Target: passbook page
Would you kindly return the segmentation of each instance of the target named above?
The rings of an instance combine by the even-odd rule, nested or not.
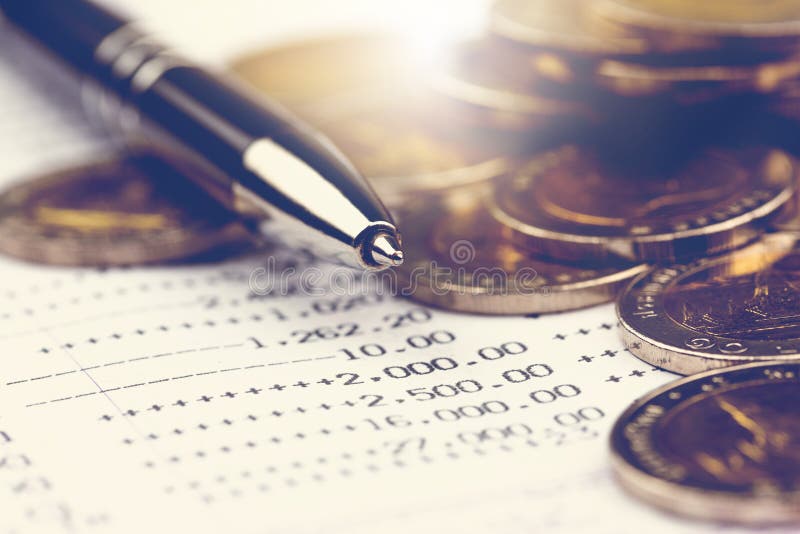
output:
[[[611,305],[563,315],[516,318],[493,318],[457,315],[429,309],[404,300],[347,286],[335,268],[321,268],[281,252],[273,262],[250,258],[220,265],[103,272],[72,272],[5,264],[2,288],[2,418],[0,422],[0,497],[18,516],[0,516],[8,533],[34,528],[105,532],[182,531],[221,532],[395,532],[455,529],[466,532],[597,531],[624,532],[646,521],[654,531],[680,531],[681,525],[623,496],[610,476],[607,434],[616,415],[638,396],[673,377],[631,357],[620,345]]]
[[[249,533],[564,532],[665,532],[716,531],[717,527],[681,521],[655,511],[623,493],[612,478],[607,438],[615,417],[637,397],[675,377],[633,358],[620,344],[612,305],[559,315],[494,318],[446,313],[391,295],[384,286],[288,251],[272,249],[217,263],[105,270],[55,268],[0,259],[0,532],[140,533],[145,532]],[[3,185],[68,164],[108,155],[112,145],[84,124],[67,96],[31,82],[5,34],[0,52],[0,173]],[[199,56],[221,64],[224,51],[248,47],[259,35],[252,25],[268,14],[278,36],[319,31],[302,25],[304,9],[328,10],[335,24],[354,25],[341,3],[301,1],[293,12],[287,2],[180,2],[137,2],[137,15],[175,32],[176,40]],[[349,11],[393,19],[375,2],[354,2]],[[292,26],[279,26],[284,9]],[[231,34],[247,37],[248,43],[233,42]]]

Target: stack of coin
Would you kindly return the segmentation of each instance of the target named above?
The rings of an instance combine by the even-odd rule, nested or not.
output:
[[[662,30],[628,20],[629,5],[597,0],[499,0],[492,5],[488,35],[454,45],[439,63],[415,60],[414,47],[400,38],[375,35],[334,37],[254,53],[234,62],[231,69],[258,89],[293,109],[332,138],[389,202],[404,232],[407,262],[399,271],[404,293],[429,304],[453,310],[494,314],[526,314],[569,310],[612,300],[620,287],[649,264],[691,260],[732,250],[755,241],[786,209],[797,185],[794,159],[758,133],[720,125],[741,125],[769,91],[788,88],[796,71],[791,26],[779,33],[769,20],[747,26],[745,35],[730,29],[734,20],[708,21],[707,35],[693,25],[685,36],[679,26]],[[642,4],[659,20],[658,4]]]
[[[800,2],[788,0],[495,0],[487,35],[454,46],[443,64],[418,66],[400,41],[372,36],[332,39],[254,54],[234,64],[234,70],[265,92],[282,100],[332,137],[389,201],[403,231],[407,261],[398,271],[403,295],[450,310],[489,314],[524,314],[563,311],[617,299],[622,339],[632,354],[658,367],[681,374],[703,373],[650,393],[621,416],[612,435],[613,464],[621,482],[633,494],[670,511],[694,517],[762,525],[799,519],[796,391],[800,368],[800,206],[794,130],[800,127]]]
[[[401,292],[428,304],[458,311],[492,314],[526,314],[562,311],[610,301],[627,280],[646,269],[641,259],[604,252],[595,262],[570,263],[553,258],[511,238],[511,227],[495,219],[485,200],[502,177],[516,174],[534,154],[555,148],[569,139],[567,127],[559,128],[565,115],[591,116],[590,108],[574,103],[555,110],[549,101],[529,100],[530,122],[490,107],[471,109],[439,91],[441,66],[413,60],[413,46],[397,37],[364,35],[333,38],[254,53],[233,63],[232,70],[260,90],[288,106],[331,137],[380,192],[395,213],[404,235],[407,262],[398,271]],[[537,130],[537,138],[520,134]],[[548,128],[539,125],[549,115]]]
[[[661,164],[691,157],[711,137],[760,109],[768,102],[791,100],[793,82],[800,73],[798,38],[800,34],[800,11],[793,1],[761,3],[755,0],[698,2],[686,0],[496,0],[490,14],[489,35],[454,52],[451,66],[439,74],[438,86],[455,99],[502,113],[507,124],[542,123],[556,114],[572,122],[613,160],[623,159],[657,171]]]

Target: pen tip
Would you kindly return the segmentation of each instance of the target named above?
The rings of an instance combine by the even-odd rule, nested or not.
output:
[[[389,267],[402,265],[404,258],[403,252],[400,249],[397,241],[393,236],[385,234],[378,234],[373,241],[370,248],[371,257],[375,264],[379,266]]]

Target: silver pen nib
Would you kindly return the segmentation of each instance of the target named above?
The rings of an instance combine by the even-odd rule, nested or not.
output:
[[[381,233],[376,235],[371,244],[366,244],[371,258],[376,266],[389,267],[398,266],[402,264],[404,259],[403,253],[400,249],[397,240],[391,235]]]

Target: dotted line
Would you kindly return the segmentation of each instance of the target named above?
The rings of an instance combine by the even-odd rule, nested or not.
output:
[[[553,338],[557,340],[564,340],[570,337],[577,336],[587,336],[592,332],[592,328],[581,328],[576,331],[572,333],[556,333]],[[611,324],[613,323],[606,323],[604,322],[595,328],[595,330],[605,330],[609,331],[619,327],[619,323]]]
[[[179,289],[190,289],[196,287],[199,283],[197,279],[185,279],[182,284],[169,281],[165,281],[159,284],[149,284],[145,283],[132,286],[121,286],[114,289],[102,291],[94,291],[87,295],[83,294],[59,301],[52,301],[36,307],[27,307],[14,314],[6,312],[0,314],[0,319],[9,319],[20,316],[31,317],[46,311],[52,312],[66,308],[85,305],[103,300],[107,298],[116,298],[123,297],[131,293],[149,294],[152,288],[161,292]],[[16,300],[20,294],[14,291],[6,291],[0,294],[9,300]],[[32,286],[28,289],[37,288],[35,290],[28,293],[34,295],[41,293],[41,286]],[[210,280],[218,280],[217,276],[205,280],[205,285],[214,285]],[[53,288],[63,287],[63,284]],[[49,294],[51,289],[47,288]],[[204,303],[203,299],[199,303]]]
[[[112,362],[88,367],[41,376],[7,382],[5,386],[12,386],[46,379],[59,377],[92,370],[149,360],[191,353],[202,352],[214,350],[222,350],[240,347],[245,343],[235,343],[237,344],[219,345],[202,347],[171,352],[161,353]]]
[[[162,311],[170,309],[193,307],[198,305],[198,301],[190,301],[175,304],[132,308],[83,317],[79,319],[66,321],[57,323],[47,324],[45,328],[50,329],[60,328],[84,324],[100,319],[117,318],[132,315],[140,315],[146,312],[155,310]],[[37,334],[43,331],[42,327],[30,329],[14,331],[1,335],[0,339],[11,339],[31,334]],[[42,348],[37,352],[45,354],[50,352],[51,348]],[[96,344],[102,340],[90,338],[89,343]],[[61,348],[70,348],[74,347],[74,343],[67,343]],[[116,337],[113,339],[120,339],[120,337]]]
[[[37,308],[27,307],[20,310],[15,314],[8,312],[4,312],[0,314],[0,319],[10,319],[22,316],[28,317],[32,317],[45,311],[55,312],[64,308],[84,305],[88,305],[101,300],[107,295],[114,294],[114,298],[124,296],[129,292],[124,288],[120,288],[115,291],[108,291],[107,293],[99,292],[93,293],[91,299],[78,296],[62,302],[52,302]],[[234,308],[238,308],[245,304],[261,305],[262,304],[254,299],[242,299],[236,298],[224,300],[218,297],[210,295],[201,295],[196,299],[185,305],[195,305],[204,307],[207,309],[217,309],[223,307]],[[161,306],[155,309],[162,309]]]
[[[374,473],[380,471],[381,467],[375,462],[380,453],[389,453],[390,457],[381,462],[383,468],[404,468],[417,461],[426,464],[430,464],[445,460],[453,461],[467,458],[469,455],[481,457],[500,452],[505,453],[512,453],[524,450],[537,449],[543,446],[554,447],[566,446],[583,441],[596,439],[601,435],[592,427],[587,425],[576,430],[589,436],[576,440],[564,441],[550,437],[543,439],[521,439],[512,445],[507,442],[491,444],[485,444],[481,447],[456,441],[445,443],[444,451],[436,457],[422,451],[413,451],[414,443],[418,438],[406,440],[411,450],[399,454],[385,450],[399,444],[400,440],[393,443],[385,442],[383,452],[374,447],[354,455],[350,453],[327,457],[323,456],[307,462],[294,461],[279,468],[271,464],[262,470],[272,479],[280,477],[279,472],[283,472],[289,478],[283,478],[280,482],[291,489],[299,484],[295,477],[298,472],[311,471],[309,482],[324,482],[325,478],[319,471],[328,470],[328,476],[339,476],[347,478],[355,474],[352,461],[369,461],[364,467],[365,472]],[[227,475],[220,475],[210,480],[216,485],[224,486],[233,481]],[[237,477],[248,482],[254,478],[253,470],[244,470]],[[201,490],[202,482],[195,480],[186,484],[189,490]],[[177,464],[184,460],[179,455],[166,458],[165,464]],[[210,454],[205,451],[199,450],[194,453],[193,458],[204,459]],[[223,446],[216,451],[226,454],[233,452],[233,447]],[[243,444],[243,448],[254,449],[260,445],[250,441]],[[262,492],[269,491],[270,487],[266,484],[260,484],[257,489]],[[145,462],[144,467],[151,469],[156,467],[155,461]],[[347,461],[345,468],[329,465],[341,461]],[[164,490],[170,494],[177,489],[173,486],[169,486]],[[213,498],[210,494],[206,493],[207,497]]]
[[[222,281],[237,281],[240,276],[250,276],[245,270],[240,273],[227,272],[223,275],[216,274],[205,277],[188,277],[179,282],[168,280],[158,283],[143,283],[121,286],[104,291],[98,291],[92,294],[92,298],[102,298],[106,296],[120,296],[135,292],[148,293],[152,289],[156,289],[160,292],[178,289],[190,289],[199,285],[204,286],[213,286]],[[46,291],[48,295],[54,290],[70,288],[79,283],[86,283],[91,281],[87,276],[83,275],[69,280],[61,279],[55,280],[46,287],[39,284],[34,284],[22,289],[6,289],[0,292],[0,297],[10,300],[15,300],[41,294]],[[76,304],[80,301],[80,297],[75,297],[79,300],[71,299],[67,302]]]
[[[260,364],[202,372],[167,378],[129,385],[105,389],[95,392],[81,394],[55,399],[28,404],[25,407],[27,408],[71,400],[87,396],[91,394],[105,393],[148,385],[152,385],[172,381],[177,381],[197,377],[236,371],[253,370],[253,369],[294,363],[290,361],[288,362],[280,362],[265,364]],[[317,358],[307,359],[302,361],[314,361],[331,359],[336,356],[327,356]],[[83,369],[84,370],[90,370],[101,366],[99,366]],[[205,397],[210,401],[213,397]],[[232,396],[239,393],[231,393]]]
[[[141,408],[131,408],[124,411],[123,415],[129,417],[148,412],[152,412],[160,414],[167,410],[172,411],[178,408],[183,408],[192,404],[206,405],[210,403],[212,399],[225,397],[232,400],[243,394],[259,394],[265,389],[253,387],[247,390],[224,395],[210,396],[192,401],[188,401],[180,399],[170,404],[154,404],[150,406]],[[315,410],[323,410],[328,411],[343,407],[363,407],[372,400],[362,398],[358,400],[347,400],[337,404],[322,403],[315,407],[296,406],[292,408],[276,408],[268,413],[260,414],[264,416],[282,417],[291,414],[297,414],[304,415]],[[257,364],[243,367],[242,370],[247,370],[285,364],[290,362],[277,362],[269,364]],[[386,399],[388,403],[379,407],[387,407],[406,402],[406,399],[395,399],[393,403],[389,405],[390,399]],[[335,355],[309,359],[303,361],[321,361],[335,358]],[[248,414],[233,419],[243,421],[257,416]],[[103,414],[99,419],[110,421],[115,417]],[[203,376],[217,373],[217,371],[198,373],[196,376]]]
[[[265,442],[247,441],[235,447],[231,446],[222,446],[218,448],[209,450],[198,450],[190,456],[193,458],[205,459],[214,454],[229,454],[235,451],[241,450],[254,449],[264,445],[278,445],[284,442],[279,439],[273,438]],[[487,453],[486,450],[459,443],[458,445],[484,457]],[[173,455],[166,458],[163,463],[168,464],[176,464],[185,459],[178,455]],[[329,457],[320,457],[316,459],[316,463],[323,465],[327,463],[333,459]],[[380,453],[376,448],[366,449],[365,454],[373,457]],[[151,469],[156,467],[157,463],[153,461],[148,461],[143,464],[145,468]],[[353,454],[346,453],[340,457],[347,460],[354,460]],[[301,469],[304,465],[300,462],[294,462],[291,464],[296,469]],[[274,466],[269,466],[266,470],[270,473],[274,473],[279,470]],[[388,448],[394,448],[401,440],[396,443],[387,443],[383,445]],[[529,439],[528,443],[532,448],[541,444]],[[414,441],[410,438],[409,442]],[[506,445],[507,449],[511,447]]]
[[[223,270],[204,276],[188,276],[181,279],[165,280],[160,282],[134,283],[127,285],[122,285],[103,291],[97,291],[91,294],[93,299],[109,296],[115,297],[137,292],[146,294],[153,290],[161,292],[173,290],[190,289],[197,287],[214,287],[221,283],[241,284],[248,281],[252,270],[252,264],[226,266]],[[78,284],[86,284],[95,281],[101,281],[108,276],[124,272],[126,269],[111,269],[98,274],[98,272],[90,273],[84,271],[69,279],[63,278],[53,280],[48,284],[33,284],[24,288],[14,287],[0,287],[0,298],[13,301],[20,299],[26,300],[33,296],[44,294],[50,295],[56,290],[63,290],[73,288]],[[291,253],[290,260],[296,269],[298,267],[296,253]],[[76,303],[74,298],[62,301],[76,304],[81,302],[79,297]],[[313,259],[309,257],[302,266],[313,264]],[[276,268],[284,267],[279,264]]]
[[[230,428],[237,424],[249,422],[253,423],[265,418],[282,418],[288,415],[307,415],[315,410],[322,409],[329,411],[337,407],[364,407],[365,401],[360,404],[356,401],[348,401],[341,404],[333,405],[325,404],[312,408],[298,406],[292,409],[275,409],[270,412],[264,412],[257,415],[251,414],[235,418],[226,418],[216,423],[201,422],[186,428],[175,428],[165,436],[158,436],[151,433],[146,437],[150,440],[171,436],[182,436],[195,431],[204,432],[214,427]],[[154,405],[142,410],[129,410],[122,413],[127,417],[136,416],[130,414],[137,414],[148,411],[161,412],[166,406]],[[103,421],[111,421],[115,416],[103,415],[99,419]],[[136,441],[130,438],[126,438],[123,443],[130,445]],[[390,404],[381,407],[390,407]]]
[[[152,432],[145,436],[141,441],[154,441],[186,436],[190,433],[206,433],[210,430],[221,428],[229,428],[242,423],[256,423],[265,418],[276,417],[282,417],[287,413],[275,410],[271,412],[258,415],[251,414],[238,420],[226,418],[217,423],[208,424],[200,423],[191,427],[181,428],[175,428],[171,431],[160,435]],[[301,440],[317,435],[329,438],[333,434],[338,434],[344,431],[353,432],[361,428],[375,429],[371,426],[365,425],[346,424],[338,427],[326,426],[310,432],[298,432],[284,437],[272,436],[269,441],[275,444],[294,439]],[[445,424],[450,422],[431,418],[427,418],[415,422],[414,425],[418,427]],[[121,442],[127,445],[132,445],[138,441],[131,438],[126,438]],[[102,420],[110,421],[112,416],[102,416]],[[303,408],[298,407],[304,414],[309,412]],[[527,408],[523,406],[519,409]]]
[[[280,468],[273,465],[268,466],[260,470],[270,478],[277,477],[279,472],[284,472],[288,478],[283,479],[283,483],[288,487],[295,487],[298,481],[293,478],[297,473],[307,470],[312,471],[311,480],[315,482],[322,482],[326,479],[318,470],[333,470],[332,463],[342,461],[352,465],[353,461],[364,461],[371,462],[364,466],[365,470],[372,473],[378,472],[382,469],[374,463],[378,454],[390,452],[391,456],[395,456],[389,451],[370,448],[355,455],[348,453],[327,457],[322,456],[309,463],[294,461]],[[210,480],[216,485],[224,486],[234,482],[231,478],[238,478],[244,481],[250,481],[259,475],[252,470],[245,470],[232,477],[228,475],[219,475]],[[407,454],[403,460],[396,458],[384,466],[406,467],[409,459]],[[200,481],[194,480],[186,484],[186,488],[190,490],[200,490],[203,485]],[[351,465],[341,469],[336,474],[347,477],[353,474]],[[431,457],[419,453],[414,459],[427,463],[434,461]],[[450,450],[446,455],[451,460],[458,459],[462,456]],[[270,487],[265,484],[259,484],[258,489],[263,492],[269,491]],[[172,493],[177,489],[173,486],[165,487],[165,492]],[[155,466],[151,461],[144,466],[151,468]],[[366,456],[366,458],[356,458],[359,456]],[[387,442],[384,446],[390,446]]]
[[[495,453],[511,453],[538,448],[544,443],[538,443],[532,440],[528,440],[512,445],[502,443],[488,449],[461,444],[459,452],[451,449],[434,456],[421,452],[414,454],[405,453],[400,457],[394,455],[379,460],[376,456],[381,452],[373,448],[355,455],[348,453],[333,457],[320,457],[313,461],[305,463],[293,461],[280,469],[272,465],[255,472],[251,470],[245,470],[232,477],[228,475],[218,475],[204,484],[196,479],[186,484],[186,489],[202,493],[200,498],[209,503],[215,500],[215,493],[241,481],[246,483],[260,479],[259,472],[266,473],[265,482],[258,483],[256,490],[262,493],[270,492],[277,485],[291,489],[304,482],[321,483],[328,478],[337,477],[348,478],[360,474],[373,474],[383,470],[394,468],[403,469],[416,463],[428,465],[444,461],[456,461],[474,457],[482,458]],[[233,497],[240,497],[244,494],[241,489],[233,487],[227,493]],[[182,459],[177,456],[168,457],[165,463],[170,464],[180,463]],[[167,486],[163,490],[170,495],[179,489],[174,486]],[[204,451],[197,451],[194,456],[201,459],[209,455]],[[259,445],[248,441],[243,447],[253,449]],[[220,447],[219,452],[230,453],[233,449],[229,447]],[[151,469],[155,467],[155,462],[146,462],[145,467]],[[362,467],[353,465],[355,461],[367,463]],[[298,476],[309,477],[304,480],[298,480]],[[367,458],[357,458],[365,453]],[[334,465],[343,460],[345,464]]]
[[[172,330],[190,330],[196,328],[212,328],[222,324],[228,324],[235,325],[248,322],[257,323],[263,321],[264,317],[258,314],[253,314],[245,317],[232,317],[222,320],[213,320],[209,319],[193,323],[185,322],[168,325],[161,324],[151,328],[150,330],[139,328],[124,333],[117,331],[98,337],[91,337],[82,341],[73,341],[67,342],[57,347],[42,347],[37,352],[41,354],[48,354],[58,349],[73,349],[80,345],[89,345],[93,346],[110,340],[117,341],[127,337],[141,337],[151,333],[165,333]]]

